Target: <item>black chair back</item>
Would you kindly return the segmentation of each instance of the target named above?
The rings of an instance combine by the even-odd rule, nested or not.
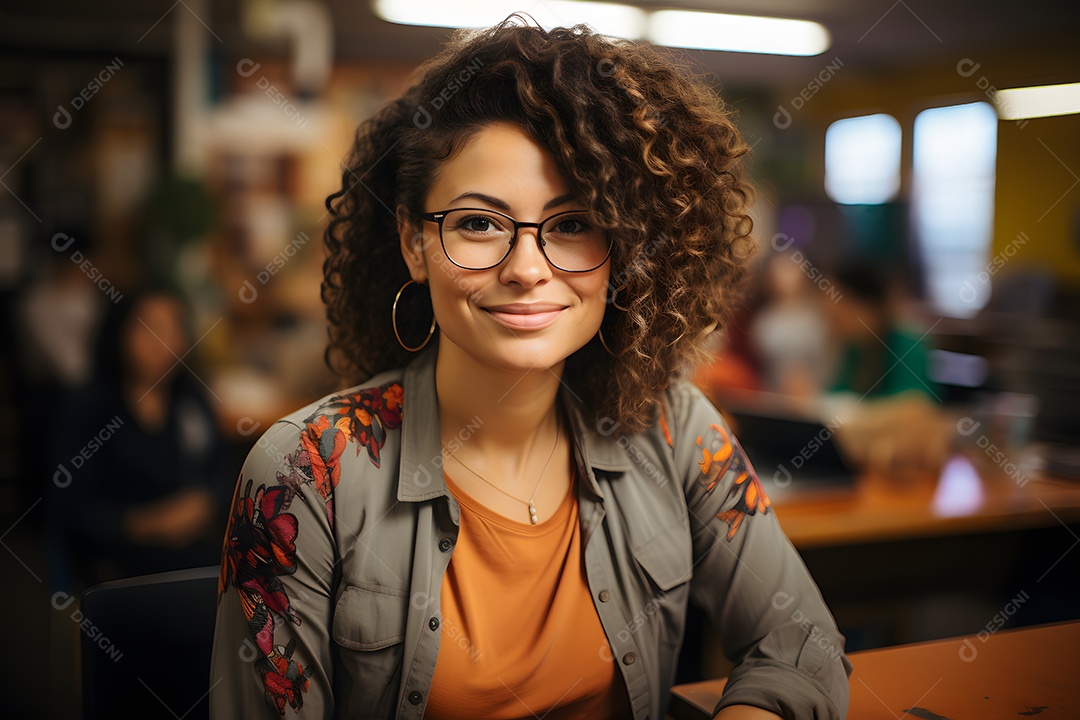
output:
[[[133,717],[170,720],[207,720],[211,652],[216,615],[218,570],[217,566],[161,573],[103,583],[87,589],[82,596],[82,621],[81,646],[84,720],[100,720]]]

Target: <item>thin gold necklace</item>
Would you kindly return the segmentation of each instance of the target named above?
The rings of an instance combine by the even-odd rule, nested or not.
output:
[[[520,503],[527,504],[531,522],[534,526],[538,521],[537,512],[534,503],[535,495],[553,456],[559,442],[561,425],[557,416],[556,436],[555,443],[549,456],[541,472],[530,498],[527,502],[520,499],[508,493],[504,490],[486,479],[463,462],[444,444],[443,449],[468,471],[487,484],[503,494]]]

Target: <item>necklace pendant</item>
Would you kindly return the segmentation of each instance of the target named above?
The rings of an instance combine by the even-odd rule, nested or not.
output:
[[[528,505],[530,516],[531,523],[534,525],[538,522],[537,512],[534,503],[531,501],[529,501]]]

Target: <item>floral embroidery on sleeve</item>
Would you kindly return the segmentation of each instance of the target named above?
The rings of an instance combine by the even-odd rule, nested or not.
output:
[[[357,457],[365,447],[372,463],[380,468],[380,451],[386,439],[386,430],[401,427],[403,387],[395,382],[384,388],[369,388],[354,394],[334,397],[305,421],[297,450],[283,459],[287,473],[277,472],[278,485],[269,488],[262,484],[253,490],[254,479],[248,479],[242,494],[235,496],[225,543],[218,593],[224,593],[230,585],[236,586],[252,637],[262,656],[257,663],[268,702],[284,716],[286,705],[299,712],[303,705],[303,693],[309,689],[311,671],[292,659],[295,639],[283,646],[274,644],[274,614],[296,625],[302,624],[279,578],[296,573],[297,518],[287,511],[302,486],[311,482],[325,502],[328,519],[333,528],[332,492],[340,480],[340,458],[349,442],[355,442]]]
[[[700,434],[695,441],[702,450],[702,459],[698,462],[701,473],[698,482],[710,493],[728,471],[735,471],[736,477],[722,506],[729,508],[718,513],[717,517],[728,525],[726,537],[729,541],[734,537],[746,516],[767,513],[771,503],[765,493],[761,482],[738,442],[719,424],[709,424],[711,432],[707,444]]]

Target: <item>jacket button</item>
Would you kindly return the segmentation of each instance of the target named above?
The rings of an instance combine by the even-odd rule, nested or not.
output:
[[[448,538],[442,538],[439,543],[439,547],[442,552],[447,552],[451,549],[453,542]]]
[[[440,624],[438,618],[432,617],[429,621],[429,628],[433,631],[437,630]]]
[[[622,659],[625,665],[632,665],[636,660],[636,655],[632,652],[628,652],[630,653],[625,654]]]
[[[610,593],[606,590],[602,590],[599,594],[599,600],[602,602],[608,602],[610,598]]]
[[[423,694],[418,691],[413,691],[408,695],[408,699],[411,704],[416,705],[420,704],[423,699]]]

